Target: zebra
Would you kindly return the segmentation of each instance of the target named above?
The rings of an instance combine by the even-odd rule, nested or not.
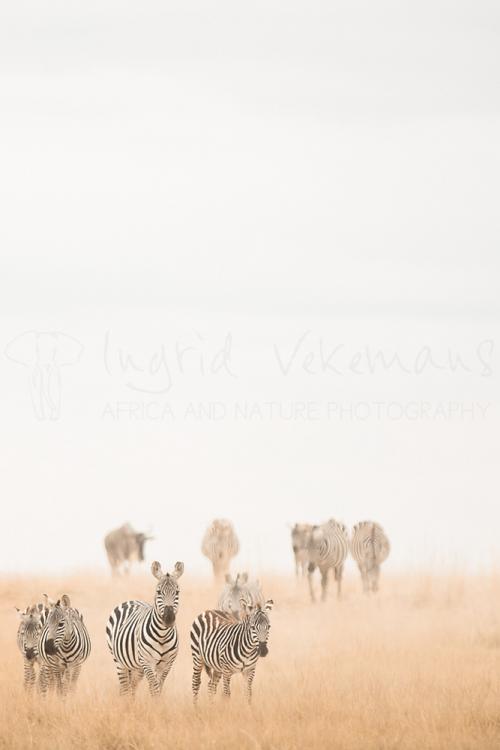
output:
[[[361,575],[364,593],[376,592],[378,588],[381,563],[385,561],[390,551],[390,543],[382,527],[377,523],[369,521],[364,521],[354,525],[351,543],[351,553],[359,568]]]
[[[335,579],[337,583],[337,597],[341,597],[341,584],[344,564],[349,548],[349,538],[346,526],[332,519],[319,526],[313,526],[308,544],[308,577],[311,600],[315,602],[312,574],[317,566],[321,574],[322,601],[326,601],[328,581],[328,570],[333,567]]]
[[[35,665],[39,665],[39,660],[38,649],[40,636],[48,613],[48,609],[44,604],[40,603],[35,605],[27,606],[23,612],[18,608],[16,608],[20,618],[20,621],[17,633],[17,644],[20,651],[23,656],[24,680],[24,687],[26,691],[32,692],[36,682],[36,678]]]
[[[226,583],[219,597],[217,606],[218,610],[232,614],[235,618],[240,619],[240,601],[245,592],[248,575],[247,573],[238,573],[234,579],[230,574],[226,574],[225,579]]]
[[[233,619],[232,615],[218,610],[208,610],[201,614],[194,620],[191,630],[191,648],[193,660],[193,675],[192,680],[193,700],[196,706],[201,682],[201,672],[204,667],[209,677],[208,690],[210,699],[214,699],[220,678],[223,677],[224,697],[230,698],[230,681],[233,674],[241,672],[246,680],[246,697],[250,704],[252,697],[252,685],[258,658],[268,655],[268,642],[270,626],[269,614],[273,606],[273,600],[267,600],[263,606],[251,607],[245,599],[241,599],[241,605],[244,615],[241,621]]]
[[[235,618],[239,619],[241,614],[240,602],[242,598],[251,606],[264,605],[265,601],[259,580],[248,582],[248,573],[240,573],[233,579],[229,573],[225,576],[226,584],[222,591],[218,601],[218,609],[222,611],[231,613]]]
[[[68,595],[64,594],[61,598],[50,606],[39,640],[39,653],[41,665],[39,679],[39,689],[41,694],[45,695],[48,689],[56,688],[59,695],[66,696],[68,692],[74,692],[83,664],[89,656],[91,651],[91,644],[90,637],[80,612],[72,606]]]
[[[176,658],[178,651],[178,636],[175,622],[179,601],[179,590],[178,579],[183,575],[184,567],[183,562],[177,562],[172,573],[163,573],[160,562],[154,561],[151,567],[151,572],[158,582],[156,586],[153,605],[137,600],[126,601],[116,607],[110,615],[106,629],[108,647],[115,662],[120,688],[120,695],[134,695],[140,681],[145,674],[148,682],[150,694],[156,696],[160,695],[165,680]]]
[[[104,543],[107,556],[111,567],[111,571],[113,575],[118,574],[122,571],[128,575],[131,562],[136,560],[140,562],[144,561],[144,548],[145,542],[154,538],[142,532],[136,532],[128,522],[105,535]]]
[[[296,523],[292,528],[291,534],[292,540],[292,545],[295,561],[295,570],[297,578],[301,572],[303,576],[306,574],[308,563],[308,545],[313,526],[312,525],[303,523]]]
[[[225,519],[215,519],[207,529],[203,538],[201,548],[202,554],[208,558],[212,563],[214,576],[219,581],[229,570],[231,558],[237,555],[239,551],[239,542],[231,522]]]

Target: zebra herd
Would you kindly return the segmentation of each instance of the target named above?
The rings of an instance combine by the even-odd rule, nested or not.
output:
[[[197,703],[203,669],[209,675],[208,692],[212,699],[222,677],[224,696],[230,697],[230,680],[235,673],[242,673],[245,680],[247,700],[251,702],[253,681],[258,659],[267,655],[272,599],[265,600],[259,580],[249,580],[247,572],[233,576],[228,572],[231,559],[239,549],[238,539],[230,522],[217,518],[208,529],[202,541],[202,552],[211,560],[216,581],[225,573],[225,581],[215,609],[207,610],[196,617],[191,627],[190,640],[193,663],[192,688],[194,704]],[[107,645],[115,664],[121,695],[133,695],[144,676],[152,696],[158,696],[178,654],[179,642],[176,621],[179,604],[179,580],[184,571],[184,564],[178,561],[171,572],[165,572],[156,560],[150,567],[156,582],[152,603],[136,600],[125,601],[114,608],[109,617],[106,628]],[[91,641],[81,613],[71,605],[70,598],[65,594],[55,602],[44,593],[43,601],[18,611],[20,619],[16,641],[23,657],[25,690],[32,692],[36,684],[41,695],[53,690],[63,697],[75,690],[81,669],[91,652]],[[333,570],[340,597],[343,569],[349,550],[359,567],[365,592],[377,590],[381,563],[387,558],[390,550],[389,542],[381,526],[371,521],[355,524],[351,537],[345,525],[331,519],[322,525],[295,524],[292,530],[292,542],[297,574],[307,572],[311,598],[315,599],[312,575],[317,567],[321,575],[322,600],[326,599],[329,570]],[[146,535],[137,533],[127,524],[106,537],[114,543],[106,548],[115,573],[125,561],[125,571],[139,548],[141,560]],[[125,549],[130,554],[126,558],[119,552]],[[134,550],[133,539],[140,546]]]
[[[241,671],[245,679],[247,699],[251,702],[253,681],[258,658],[266,656],[270,625],[269,614],[273,605],[272,599],[265,602],[259,582],[249,582],[247,574],[240,574],[234,580],[228,575],[216,609],[206,611],[198,616],[193,623],[190,636],[193,661],[192,698],[197,702],[203,668],[209,676],[208,695],[214,697],[219,679],[223,677],[224,695],[229,697],[231,676]],[[179,579],[184,571],[184,564],[178,561],[171,572],[163,572],[161,564],[155,560],[151,567],[152,574],[157,581],[152,604],[137,600],[126,601],[114,608],[106,626],[107,645],[115,664],[121,695],[133,695],[145,675],[151,696],[158,696],[177,656],[179,643],[176,621],[179,604]],[[72,606],[66,594],[54,602],[44,595],[44,601],[26,608],[20,615],[17,642],[24,660],[24,686],[31,693],[36,683],[35,666],[39,669],[38,688],[43,697],[51,689],[63,696],[74,691],[83,664],[90,654],[91,642],[81,613]]]
[[[82,666],[90,654],[91,648],[91,641],[82,616],[78,610],[72,607],[68,596],[64,595],[54,603],[45,593],[43,602],[27,607],[23,612],[19,611],[20,621],[17,636],[17,642],[23,658],[25,688],[31,692],[36,682],[35,666],[39,669],[38,682],[39,692],[44,696],[49,689],[55,689],[61,695],[65,696],[69,692],[74,692]]]
[[[388,538],[380,525],[371,521],[364,521],[354,525],[351,537],[345,525],[331,519],[322,525],[295,524],[292,530],[292,544],[295,560],[296,575],[305,575],[307,570],[311,600],[316,601],[313,583],[313,574],[316,568],[320,571],[321,581],[322,600],[326,599],[328,583],[328,573],[332,569],[337,585],[337,594],[340,598],[344,564],[349,551],[360,569],[364,593],[374,592],[378,590],[380,567],[389,555],[390,547]]]

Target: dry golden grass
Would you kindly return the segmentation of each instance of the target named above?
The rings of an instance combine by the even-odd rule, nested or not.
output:
[[[0,702],[2,711],[0,747],[13,750],[101,749],[158,750],[185,748],[296,749],[317,747],[366,748],[464,749],[500,747],[500,576],[464,577],[459,575],[441,578],[429,576],[383,577],[381,594],[371,599],[362,597],[357,577],[347,580],[345,599],[311,606],[305,583],[283,578],[265,578],[265,593],[275,599],[268,657],[258,662],[252,709],[245,704],[241,676],[233,677],[233,698],[226,704],[219,694],[213,706],[207,704],[205,675],[199,712],[194,711],[191,701],[191,664],[188,631],[195,614],[215,603],[215,591],[186,574],[181,581],[181,603],[178,622],[182,648],[159,700],[151,700],[143,682],[135,701],[119,699],[113,663],[105,645],[104,628],[111,607],[127,598],[151,599],[155,581],[148,575],[117,581],[85,574],[67,579],[0,579],[0,599],[2,672]],[[44,701],[25,696],[22,684],[22,660],[15,643],[17,619],[13,606],[33,602],[43,590],[54,596],[69,592],[75,605],[83,611],[92,638],[93,652],[83,671],[76,695],[64,703],[53,696]]]

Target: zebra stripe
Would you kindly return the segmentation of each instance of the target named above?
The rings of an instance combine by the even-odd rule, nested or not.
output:
[[[83,664],[90,654],[91,648],[90,638],[82,616],[78,610],[72,607],[68,595],[63,595],[49,610],[46,621],[41,633],[39,643],[40,668],[39,687],[42,695],[46,694],[48,689],[56,688],[59,694],[65,696],[69,692],[74,692]]]
[[[22,612],[18,609],[20,618],[20,622],[17,633],[17,646],[23,657],[23,662],[24,688],[30,692],[33,690],[36,680],[36,675],[35,666],[39,664],[39,655],[38,653],[40,636],[47,617],[48,611],[44,604],[40,603],[35,605],[29,606]]]
[[[209,676],[208,692],[210,699],[214,698],[220,678],[223,678],[224,696],[230,697],[230,681],[233,674],[241,671],[246,681],[247,702],[251,702],[253,680],[258,659],[267,655],[268,651],[267,643],[270,629],[269,613],[273,605],[273,600],[268,600],[263,607],[250,608],[243,599],[241,605],[244,610],[244,618],[238,622],[229,614],[216,610],[209,610],[199,615],[193,623],[191,630],[191,648],[193,660],[193,669],[192,686],[194,703],[197,703],[201,680],[201,673],[204,668]]]
[[[344,564],[349,550],[349,537],[346,527],[332,519],[320,526],[313,526],[308,545],[308,577],[311,600],[315,602],[315,596],[312,575],[317,566],[321,575],[322,602],[326,600],[328,584],[328,571],[333,568],[335,579],[337,583],[337,597],[341,597],[341,584]]]
[[[379,524],[369,521],[365,521],[354,525],[351,543],[351,553],[359,568],[361,575],[364,593],[374,592],[378,590],[380,571],[380,566],[388,557],[390,550],[390,543],[385,533]]]
[[[116,607],[111,614],[106,629],[108,646],[116,665],[121,695],[134,693],[144,674],[147,679],[151,695],[160,695],[165,680],[175,660],[178,650],[178,636],[175,622],[179,599],[179,589],[178,580],[184,571],[184,563],[177,562],[172,573],[162,573],[160,562],[153,562],[151,567],[152,573],[158,581],[155,592],[153,605],[137,600],[127,601]]]

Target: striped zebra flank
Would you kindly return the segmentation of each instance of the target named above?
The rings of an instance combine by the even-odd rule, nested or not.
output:
[[[36,666],[40,667],[39,652],[39,641],[48,613],[48,609],[42,602],[38,604],[27,606],[24,611],[16,608],[19,615],[20,621],[17,633],[17,646],[23,657],[24,689],[31,693],[36,683]]]
[[[58,694],[64,696],[74,692],[83,664],[89,656],[91,651],[91,641],[81,613],[76,609],[72,607],[68,595],[63,595],[60,600],[50,605],[45,624],[40,635],[39,646],[40,665],[39,688],[42,695],[46,694],[48,690],[56,689]]]
[[[315,602],[315,595],[313,583],[313,573],[317,567],[321,575],[321,600],[325,602],[327,595],[329,570],[333,569],[335,579],[337,583],[337,597],[341,598],[341,587],[344,564],[349,550],[349,537],[346,526],[332,519],[319,526],[313,526],[311,532],[308,543],[308,578],[311,600]]]
[[[205,533],[202,541],[201,550],[203,555],[209,559],[212,564],[213,573],[216,580],[221,580],[229,570],[232,558],[238,554],[239,550],[239,542],[231,522],[226,519],[215,519],[208,528]]]
[[[364,593],[377,592],[379,587],[380,566],[387,558],[390,552],[390,543],[384,531],[380,525],[371,521],[364,521],[354,525],[351,543],[351,553],[358,566],[361,574],[363,589]]]
[[[110,615],[106,629],[108,647],[115,662],[120,688],[120,695],[134,695],[140,680],[146,676],[151,696],[159,696],[165,680],[177,656],[179,643],[176,625],[176,618],[179,602],[179,589],[178,580],[184,572],[184,565],[181,561],[176,563],[172,573],[163,573],[160,563],[156,561],[151,565],[151,572],[158,582],[155,591],[153,604],[136,600],[126,601],[116,607]]]
[[[263,606],[252,607],[243,599],[240,604],[244,614],[242,620],[236,620],[231,614],[216,610],[209,610],[199,615],[193,623],[191,630],[191,648],[193,660],[193,674],[192,681],[193,699],[196,706],[201,684],[201,674],[204,668],[209,677],[208,691],[211,701],[215,696],[218,684],[222,676],[224,696],[230,698],[230,679],[236,673],[241,672],[246,682],[246,697],[250,704],[252,697],[252,686],[258,659],[268,654],[268,642],[270,626],[269,614],[273,606],[273,601],[268,599]]]

